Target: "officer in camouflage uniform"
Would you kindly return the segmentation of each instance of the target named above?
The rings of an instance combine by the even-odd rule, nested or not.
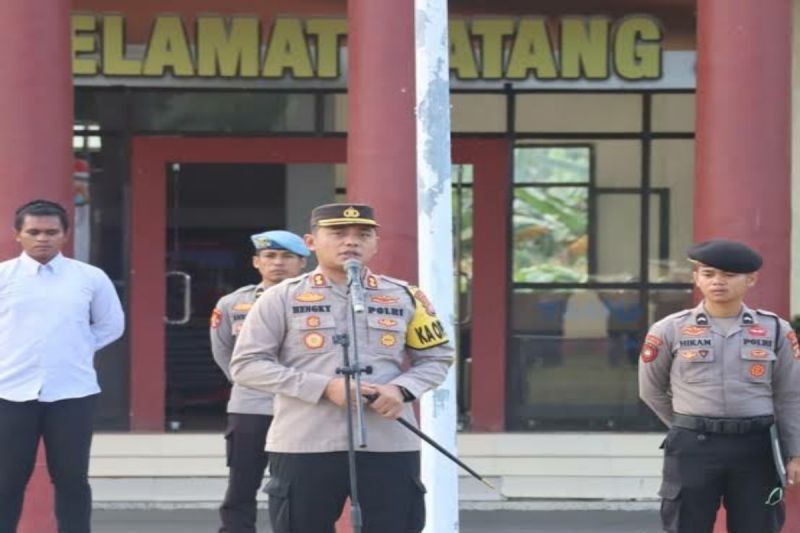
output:
[[[228,405],[228,426],[225,436],[229,473],[228,488],[220,510],[222,525],[219,531],[223,533],[256,533],[256,494],[263,478],[267,462],[265,450],[266,435],[272,420],[273,407],[271,394],[247,388],[239,384],[233,384]],[[229,366],[235,342],[247,314],[253,304],[266,289],[286,279],[299,275],[304,267],[309,251],[301,237],[287,231],[276,230],[250,236],[254,246],[253,267],[261,273],[262,280],[259,284],[244,286],[221,298],[212,314],[210,332],[212,350],[215,361],[230,380]]]
[[[366,264],[377,252],[377,224],[370,206],[354,204],[330,204],[314,208],[311,219],[312,234],[306,236],[306,243],[315,253],[320,266],[311,273],[281,283],[259,299],[246,319],[234,352],[230,370],[236,383],[261,391],[275,393],[275,419],[267,440],[271,477],[267,487],[271,520],[274,533],[330,533],[349,493],[347,420],[344,380],[335,370],[343,364],[342,347],[333,343],[334,335],[348,333],[351,345],[356,338],[360,362],[373,368],[372,374],[363,376],[363,395],[378,395],[365,409],[368,448],[357,450],[358,483],[364,523],[363,533],[414,533],[424,529],[424,489],[419,478],[419,439],[395,421],[400,417],[416,424],[411,402],[443,381],[455,353],[425,294],[405,282],[363,270],[362,278],[365,289],[365,312],[356,315],[355,332],[349,331],[349,304],[344,263],[352,257]],[[410,357],[410,367],[402,367],[405,357]]]
[[[770,533],[780,531],[785,513],[775,490],[780,485],[771,448],[770,427],[776,422],[780,431],[783,454],[787,460],[787,479],[790,486],[800,481],[800,346],[790,325],[773,313],[749,308],[742,302],[747,290],[755,284],[762,259],[754,250],[736,241],[712,240],[695,245],[689,251],[689,258],[696,263],[693,280],[705,298],[697,307],[668,316],[654,325],[647,336],[640,356],[639,373],[640,397],[670,429],[662,446],[664,451],[661,516],[664,530],[671,533],[711,533],[720,501],[726,506],[729,531],[739,533]]]

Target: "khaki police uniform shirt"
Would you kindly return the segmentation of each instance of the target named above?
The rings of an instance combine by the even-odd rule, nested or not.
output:
[[[671,425],[673,413],[710,417],[734,418],[776,415],[785,452],[791,457],[800,456],[800,350],[796,335],[789,324],[772,313],[744,306],[736,326],[726,333],[718,329],[701,304],[695,308],[670,315],[651,327],[640,354],[639,373],[640,397],[667,426]]]
[[[273,452],[296,453],[347,451],[347,410],[323,398],[325,387],[343,364],[342,347],[333,342],[336,334],[349,333],[351,361],[354,336],[349,327],[350,307],[345,287],[331,282],[317,270],[273,287],[259,298],[246,319],[234,351],[231,370],[235,382],[253,389],[275,393],[275,417],[268,436],[267,450]],[[364,381],[380,384],[394,384],[404,387],[416,397],[440,384],[445,378],[455,353],[425,295],[404,282],[367,272],[364,278],[367,310],[356,316],[355,337],[362,366],[371,365],[374,373],[361,376]],[[383,418],[366,405],[365,412],[368,452],[414,451],[419,449],[419,439],[394,420]],[[416,425],[412,404],[407,402],[402,417]],[[411,366],[405,371],[401,365],[408,354]]]
[[[215,361],[229,379],[231,379],[229,367],[236,340],[247,314],[258,297],[264,290],[263,285],[247,285],[221,298],[211,315],[210,334],[212,353]],[[227,409],[228,413],[273,415],[273,394],[249,388],[237,383],[233,383]]]

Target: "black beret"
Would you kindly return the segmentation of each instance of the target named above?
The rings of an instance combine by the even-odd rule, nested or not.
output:
[[[751,273],[759,270],[763,262],[761,255],[747,245],[736,241],[721,239],[714,239],[695,244],[688,251],[687,255],[690,260],[721,270],[734,273]]]
[[[379,226],[375,219],[374,210],[371,206],[363,204],[342,204],[327,204],[316,207],[312,210],[310,224],[312,228],[316,226],[322,227],[326,227],[348,225],[356,225]]]

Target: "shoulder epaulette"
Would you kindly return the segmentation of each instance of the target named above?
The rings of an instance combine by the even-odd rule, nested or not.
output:
[[[776,318],[781,318],[776,313],[766,310],[760,309],[756,309],[756,313],[761,315],[768,316]]]
[[[397,285],[406,289],[408,289],[411,285],[406,281],[388,276],[384,275],[375,275],[382,280],[392,284]]]
[[[249,290],[253,290],[256,286],[255,284],[249,284],[251,285],[246,285],[239,288],[234,291],[230,294],[237,294],[245,292]]]
[[[295,285],[305,280],[310,276],[311,272],[307,272],[299,275],[295,277],[285,279],[277,285]]]

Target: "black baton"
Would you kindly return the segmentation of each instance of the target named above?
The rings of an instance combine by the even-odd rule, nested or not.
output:
[[[496,488],[471,468],[452,454],[438,443],[406,420],[401,417],[395,420],[436,449],[438,451],[462,468],[475,478],[491,489],[496,491]],[[378,394],[369,394],[364,396],[370,404],[378,398]]]

